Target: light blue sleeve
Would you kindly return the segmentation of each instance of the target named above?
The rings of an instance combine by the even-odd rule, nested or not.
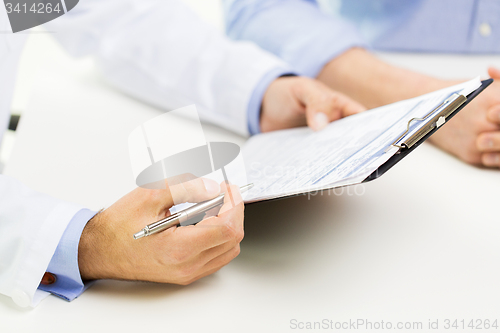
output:
[[[234,39],[253,41],[266,50],[278,56],[288,63],[299,74],[315,78],[326,63],[352,47],[366,47],[364,40],[357,31],[355,27],[346,21],[323,13],[314,0],[223,0],[225,13],[226,29],[228,36]]]
[[[293,74],[290,70],[283,68],[277,68],[272,71],[268,72],[260,81],[254,89],[249,102],[247,114],[248,128],[251,135],[257,134],[261,132],[260,125],[260,121],[261,107],[264,95],[267,89],[272,82],[276,79],[282,76],[286,75]]]
[[[68,225],[49,264],[47,271],[56,276],[56,282],[50,285],[41,285],[37,288],[49,292],[66,300],[70,301],[76,298],[88,288],[91,283],[84,283],[81,278],[78,262],[78,246],[82,232],[87,223],[97,212],[91,211],[87,209],[82,209],[74,216]]]

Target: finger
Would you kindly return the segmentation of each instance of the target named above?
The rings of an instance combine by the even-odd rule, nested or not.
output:
[[[208,262],[202,269],[202,273],[201,273],[193,279],[186,284],[189,284],[204,277],[212,274],[216,272],[231,262],[235,258],[239,255],[240,251],[240,246],[238,245],[226,252]]]
[[[220,210],[221,206],[218,206],[211,209],[206,212],[205,211],[205,216],[204,218],[214,217],[217,216]]]
[[[366,111],[367,109],[366,107],[343,94],[338,92],[334,92],[343,102],[342,104],[344,105],[342,109],[342,117],[346,117],[349,116]]]
[[[328,125],[329,122],[339,119],[342,117],[361,112],[365,110],[363,106],[344,95],[334,91],[322,84],[311,80],[311,81],[304,85],[302,90],[302,94],[299,95],[300,102],[305,105],[306,111],[306,118],[308,126],[315,130],[320,130]]]
[[[215,269],[219,269],[226,265],[239,255],[240,251],[240,244],[237,244],[237,245],[233,247],[227,251],[211,260],[205,265],[205,270],[207,271],[211,271]]]
[[[185,173],[176,176],[167,178],[166,181],[167,181],[169,186],[173,186],[176,185],[193,180],[197,179],[198,177],[190,173]]]
[[[207,263],[229,251],[240,244],[241,242],[241,238],[239,241],[235,241],[227,242],[218,246],[206,250],[200,254],[200,261],[206,264]]]
[[[348,116],[362,112],[366,110],[366,108],[342,94],[332,92],[326,100],[319,100],[306,106],[306,117],[308,125],[315,130],[320,130],[327,126],[331,122],[339,119]]]
[[[213,248],[228,242],[239,242],[243,238],[244,232],[243,228],[244,212],[244,207],[242,202],[233,208],[216,217],[212,217],[202,220],[197,224],[174,229],[174,231],[180,239],[183,239],[193,247],[193,253],[200,253],[208,249]]]
[[[212,216],[216,216],[223,213],[228,210],[237,205],[243,201],[239,187],[233,185],[230,187],[234,187],[233,190],[228,189],[225,182],[222,182],[220,185],[223,193],[225,193],[225,198],[222,204],[226,206],[218,206],[213,208],[205,213],[205,219]]]
[[[484,153],[481,158],[483,165],[489,167],[499,167],[500,165],[500,153]]]
[[[240,233],[237,238],[236,236],[227,242],[224,243],[214,247],[207,249],[200,253],[200,261],[206,263],[215,258],[225,253],[233,248],[239,244],[240,244],[243,239],[244,235],[244,233]]]
[[[488,70],[488,74],[491,78],[496,79],[500,79],[500,69],[499,69],[495,67],[489,67]]]
[[[233,208],[243,202],[239,187],[235,185],[233,185],[227,186],[226,182],[221,183],[221,188],[225,195],[224,199],[224,203],[219,212],[218,215],[219,216],[229,210]]]
[[[221,189],[218,183],[210,179],[202,178],[198,178],[190,180],[184,182],[180,182],[168,180],[168,186],[174,205],[187,202],[198,202],[207,200],[213,198],[219,194]]]
[[[221,208],[215,220],[207,219],[200,221],[197,226],[216,226],[231,229],[237,234],[243,231],[244,215],[244,206],[239,187],[235,185],[230,185],[229,187],[222,183],[221,186],[225,194],[223,206]]]
[[[145,203],[141,206],[147,205],[153,207],[161,208],[159,215],[164,215],[168,213],[168,210],[171,206],[188,201],[189,196],[200,196],[201,201],[206,200],[205,197],[209,196],[211,199],[212,196],[205,193],[209,190],[203,190],[203,186],[201,192],[196,190],[202,184],[198,178],[192,174],[187,173],[159,181],[155,183],[150,183],[148,187],[142,186],[135,191],[141,191],[142,195],[138,195],[139,198],[145,198]],[[191,188],[192,192],[187,192],[186,187],[181,184],[188,183],[186,186]],[[214,183],[206,185],[214,187]],[[151,186],[156,183],[155,187]],[[159,185],[163,182],[163,186]],[[210,189],[211,192],[214,189]]]
[[[476,142],[476,145],[477,149],[481,152],[500,152],[500,132],[485,132],[487,133],[482,133],[478,135]]]
[[[342,114],[341,108],[337,107],[337,96],[327,88],[322,86],[321,84],[313,84],[312,82],[306,86],[304,90],[304,95],[301,102],[305,105],[307,125],[312,129],[317,131],[326,127],[330,122],[341,118]]]
[[[487,112],[487,119],[491,122],[495,124],[500,124],[500,105],[495,105],[491,107],[490,107]]]

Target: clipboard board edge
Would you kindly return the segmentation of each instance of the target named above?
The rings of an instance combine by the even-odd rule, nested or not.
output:
[[[442,126],[434,128],[410,148],[403,151],[393,156],[376,170],[361,182],[360,184],[366,183],[374,180],[380,177],[395,165],[401,160],[424,142]],[[467,96],[467,100],[446,118],[444,125],[466,106],[495,80],[492,79],[482,80],[482,85],[477,89]],[[245,205],[252,205],[295,197],[301,196],[305,196],[315,191],[304,192],[261,200],[248,202],[245,202]],[[329,190],[355,185],[353,184],[350,185],[327,187],[321,190]]]
[[[410,153],[424,142],[437,131],[442,127],[440,126],[435,128],[428,133],[410,148],[405,149],[391,157],[387,162],[382,165],[369,176],[361,183],[365,183],[376,179],[380,177]],[[482,80],[482,85],[477,89],[467,96],[467,100],[446,118],[444,125],[466,106],[476,97],[490,85],[494,80],[492,79]]]

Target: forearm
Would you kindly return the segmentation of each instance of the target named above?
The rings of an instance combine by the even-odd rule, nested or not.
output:
[[[83,281],[103,279],[117,279],[136,280],[133,269],[126,264],[133,260],[134,254],[133,245],[137,245],[130,241],[133,237],[126,238],[119,225],[114,224],[114,220],[108,216],[107,211],[102,211],[95,215],[87,224],[82,233],[78,248],[78,263],[81,276]],[[117,248],[116,244],[128,245]]]
[[[324,66],[316,78],[331,87],[331,88],[344,93],[369,108],[373,108],[392,103],[397,101],[414,97],[457,83],[459,81],[448,81],[435,78],[405,69],[393,66],[382,61],[366,50],[359,48],[353,48],[332,60]]]

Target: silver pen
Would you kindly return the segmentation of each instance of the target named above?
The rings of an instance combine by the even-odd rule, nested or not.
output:
[[[148,225],[140,231],[133,235],[134,239],[137,239],[148,236],[178,225],[197,215],[205,212],[224,203],[224,193],[214,198],[194,205],[186,209],[153,223]],[[240,187],[240,192],[243,193],[250,189],[255,185],[252,183]]]

